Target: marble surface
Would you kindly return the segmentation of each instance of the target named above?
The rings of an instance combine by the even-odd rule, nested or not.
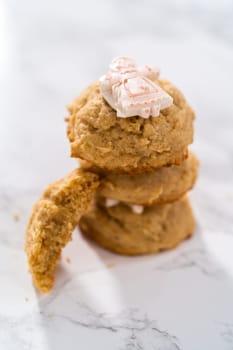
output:
[[[0,254],[1,258],[0,319],[0,350],[61,350],[65,349],[160,350],[233,349],[233,143],[232,139],[233,113],[232,95],[233,87],[233,50],[232,1],[122,1],[46,1],[6,0],[0,2],[0,178]],[[85,241],[76,229],[73,241],[65,249],[57,274],[57,284],[50,295],[41,295],[33,288],[23,249],[24,229],[32,205],[49,182],[62,176],[77,165],[69,156],[69,146],[65,134],[65,107],[83,87],[103,73],[112,57],[121,54],[133,55],[139,64],[152,63],[160,66],[164,77],[169,78],[183,90],[197,113],[195,142],[192,148],[199,156],[201,165],[199,181],[191,196],[198,224],[195,236],[172,251],[155,256],[132,258],[116,256]]]

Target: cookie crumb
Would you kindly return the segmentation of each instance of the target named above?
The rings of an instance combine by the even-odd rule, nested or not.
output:
[[[71,263],[71,259],[69,257],[65,257],[67,258],[65,259],[67,263]]]
[[[108,267],[109,269],[114,267],[114,264],[112,263],[108,263],[107,265],[107,269]]]
[[[65,117],[64,120],[65,122],[69,122],[69,117]]]
[[[18,222],[20,218],[18,213],[16,212],[15,212],[12,214],[14,221]]]

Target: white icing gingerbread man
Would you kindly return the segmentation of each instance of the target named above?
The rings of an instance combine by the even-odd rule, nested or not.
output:
[[[125,118],[135,116],[139,116],[143,118],[155,117],[159,116],[160,110],[167,108],[173,103],[173,98],[157,85],[154,81],[158,79],[159,75],[159,68],[147,66],[143,67],[136,67],[134,60],[128,57],[121,56],[114,59],[111,63],[107,74],[100,78],[100,87],[102,95],[112,108],[116,110],[118,118],[119,117]]]

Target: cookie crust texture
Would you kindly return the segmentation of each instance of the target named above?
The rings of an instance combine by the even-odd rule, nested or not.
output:
[[[29,267],[32,274],[35,286],[41,291],[45,293],[49,292],[54,285],[55,277],[55,272],[58,261],[61,255],[62,248],[72,239],[72,232],[78,223],[80,218],[89,207],[96,189],[99,184],[98,175],[76,169],[64,178],[52,184],[46,189],[41,198],[34,206],[29,221],[26,231],[26,238],[25,249],[27,254]]]
[[[152,171],[139,174],[120,174],[104,171],[96,168],[91,170],[98,172],[102,178],[97,191],[98,195],[103,197],[115,199],[123,202],[148,206],[149,205],[162,204],[172,202],[183,196],[187,191],[192,189],[196,181],[198,173],[198,161],[194,154],[190,153],[188,158],[179,165],[173,165],[156,169]],[[81,164],[86,168],[92,168],[92,166],[86,162]]]
[[[187,196],[173,203],[148,207],[144,209],[143,214],[134,214],[128,206],[122,203],[110,208],[103,207],[101,202],[94,205],[90,211],[81,218],[80,223],[80,228],[84,235],[96,242],[103,247],[117,253],[127,255],[137,255],[160,252],[159,251],[173,248],[185,239],[191,236],[195,227],[195,223],[192,211]]]
[[[74,101],[68,108],[70,115],[68,119],[67,133],[71,147],[71,157],[80,158],[89,162],[96,166],[110,171],[131,173],[147,171],[170,164],[180,164],[187,156],[187,146],[193,142],[193,127],[194,113],[181,92],[169,82],[165,80],[159,80],[158,83],[163,89],[173,97],[173,104],[168,108],[161,111],[159,117],[152,117],[145,119],[137,116],[128,118],[120,118],[116,116],[116,112],[111,108],[101,95],[98,81],[92,84],[78,97]]]

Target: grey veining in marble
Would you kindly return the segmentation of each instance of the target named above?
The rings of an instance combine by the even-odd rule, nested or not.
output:
[[[0,5],[0,234],[1,277],[0,300],[0,350],[61,350],[65,349],[138,350],[194,350],[198,349],[225,350],[233,349],[233,158],[233,105],[232,101],[233,81],[233,4],[231,0],[213,1],[194,0],[98,1],[55,0],[34,2],[27,0],[1,0]],[[73,241],[65,249],[58,269],[56,286],[50,295],[40,295],[32,285],[23,249],[25,225],[32,205],[48,183],[63,176],[77,164],[69,156],[69,146],[65,134],[66,105],[89,83],[105,72],[111,57],[122,54],[131,55],[141,64],[155,64],[161,67],[162,76],[173,81],[185,93],[197,114],[195,141],[191,148],[198,154],[201,164],[199,181],[191,197],[197,220],[196,235],[173,251],[154,256],[131,258],[114,255],[85,241],[76,229]]]

